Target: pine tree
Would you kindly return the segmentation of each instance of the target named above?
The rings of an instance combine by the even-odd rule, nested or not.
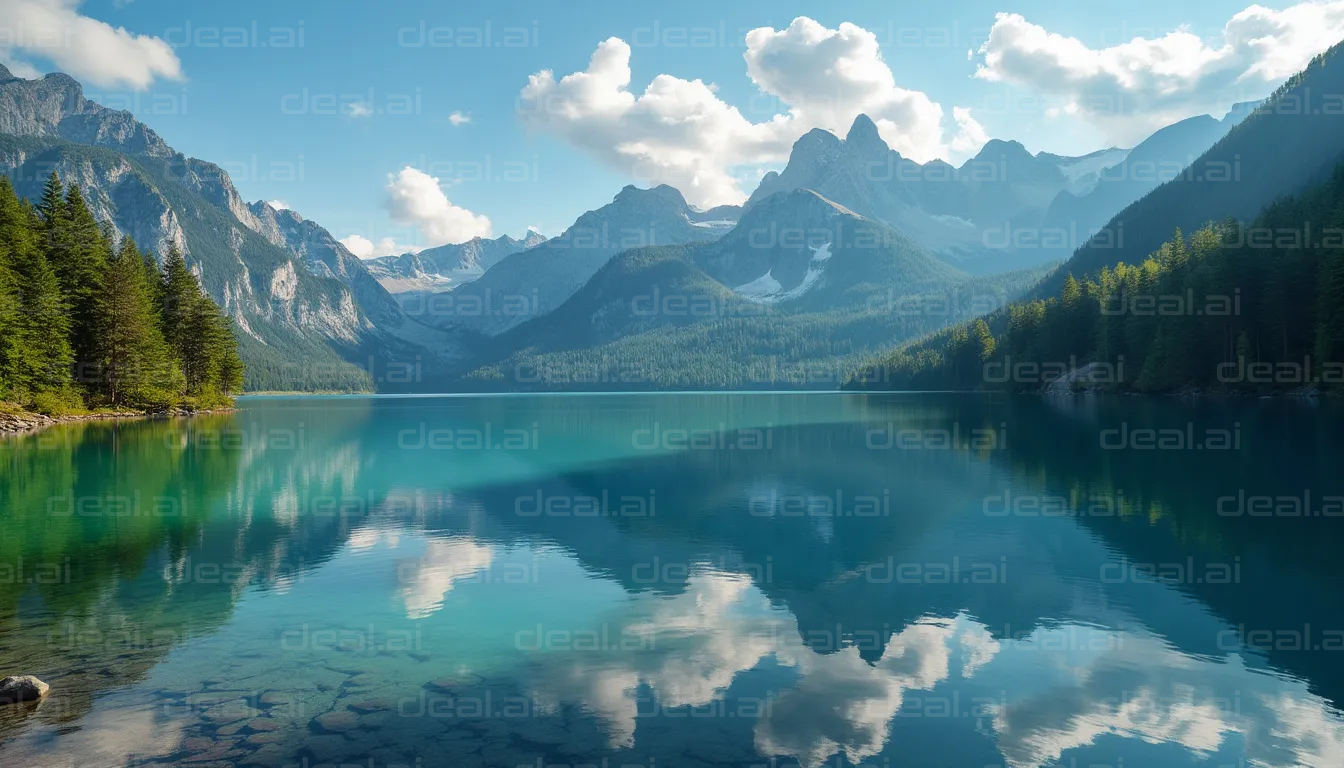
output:
[[[41,244],[44,223],[31,206],[19,200],[8,178],[0,174],[0,241],[6,248],[14,289],[15,310],[8,339],[4,342],[9,396],[21,402],[30,402],[35,395],[64,392],[68,384],[72,357],[68,342],[69,325],[58,279],[46,260]]]
[[[159,406],[170,403],[182,389],[182,377],[162,336],[145,273],[143,258],[130,238],[126,238],[105,269],[104,288],[97,305],[98,331],[98,359],[100,366],[102,391],[112,405]]]
[[[19,354],[17,345],[20,340],[20,312],[18,288],[16,277],[12,267],[9,244],[0,239],[0,400],[11,399],[14,384],[13,375],[13,362]]]
[[[145,273],[146,283],[149,287],[152,301],[155,308],[156,317],[161,319],[164,303],[164,297],[166,289],[161,268],[152,251],[143,252],[143,262]]]
[[[69,249],[69,219],[65,201],[63,187],[57,172],[53,171],[45,183],[42,196],[36,208],[42,222],[42,240],[41,245],[50,260],[51,253]]]
[[[165,338],[172,346],[180,350],[185,343],[184,334],[184,323],[199,289],[195,276],[190,271],[180,250],[171,246],[163,261],[161,284],[163,293],[162,298],[162,318]]]
[[[80,375],[79,368],[88,365],[95,357],[96,310],[95,304],[102,289],[101,283],[107,260],[111,254],[111,240],[100,226],[88,208],[78,187],[71,183],[65,197],[65,236],[60,240],[67,245],[63,250],[57,249],[49,252],[48,258],[60,278],[66,301],[71,310],[72,332],[71,342],[77,362],[76,376]]]
[[[179,362],[186,381],[187,393],[193,396],[227,395],[240,389],[242,384],[242,365],[231,321],[204,291],[195,275],[189,270],[180,251],[174,247],[170,249],[164,260],[162,272],[162,319],[165,337]]]

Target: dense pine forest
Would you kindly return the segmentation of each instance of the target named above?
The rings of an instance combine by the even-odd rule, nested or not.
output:
[[[97,222],[77,185],[64,186],[53,172],[36,207],[18,197],[8,178],[0,175],[0,402],[54,416],[104,408],[155,411],[176,407],[207,408],[225,405],[242,386],[243,368],[230,319],[204,291],[179,251],[170,249],[161,262],[151,253],[141,252],[128,236],[116,243],[112,233]]]
[[[1188,235],[1179,231],[1140,264],[1117,264],[1090,275],[1067,274],[1056,297],[1013,304],[996,314],[960,325],[900,349],[885,362],[848,382],[853,389],[1000,389],[1031,392],[1085,366],[1086,380],[1071,384],[1112,391],[1163,392],[1194,391],[1263,392],[1307,389],[1344,390],[1344,165],[1325,184],[1272,204],[1250,225],[1233,221],[1208,225]]]

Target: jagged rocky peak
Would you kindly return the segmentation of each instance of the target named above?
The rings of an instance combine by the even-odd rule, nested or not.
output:
[[[675,207],[689,207],[680,191],[669,185],[664,184],[646,189],[641,189],[633,185],[627,185],[614,197],[614,202],[621,203],[653,201]]]
[[[813,128],[796,140],[791,150],[791,154],[812,154],[838,150],[842,143],[840,138],[830,131],[822,128]]]
[[[855,212],[813,190],[805,188],[798,188],[773,195],[754,206],[743,217],[730,237],[755,230],[769,230],[772,223],[776,226],[808,227],[813,226],[825,228],[835,216],[858,217]]]
[[[969,176],[972,180],[992,178],[997,181],[1016,183],[1048,183],[1063,184],[1066,180],[1063,172],[1056,163],[1047,157],[1034,156],[1021,142],[1013,140],[990,139],[977,155],[963,165],[961,169],[970,171]],[[991,169],[996,172],[986,175]]]
[[[889,150],[888,146],[880,136],[877,126],[866,114],[860,114],[855,119],[845,139],[844,143],[846,152],[865,157],[885,155]]]
[[[130,112],[110,109],[84,98],[82,86],[73,78],[62,73],[52,73],[38,79],[30,80],[16,77],[6,68],[0,79],[0,132],[19,136],[56,137],[76,143],[106,147],[130,153],[162,157],[172,156],[173,152],[158,134],[135,118]]]
[[[1004,159],[1015,160],[1036,159],[1020,142],[1013,140],[990,139],[975,156],[976,160],[998,161]]]

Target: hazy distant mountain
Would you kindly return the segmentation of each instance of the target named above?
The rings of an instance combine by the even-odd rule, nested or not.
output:
[[[476,370],[455,386],[514,389],[753,388],[837,386],[847,373],[896,338],[912,338],[994,307],[980,302],[990,296],[1006,302],[1038,280],[1041,272],[975,277],[948,265],[886,224],[862,216],[805,188],[772,195],[752,206],[733,230],[713,242],[629,249],[610,258],[585,285],[551,313],[527,321],[496,337]]]
[[[494,335],[555,309],[582,287],[614,254],[633,248],[658,245],[672,245],[716,239],[733,226],[740,210],[730,205],[703,212],[692,208],[675,188],[665,185],[646,190],[626,185],[610,204],[586,213],[558,237],[503,258],[476,280],[461,286],[447,296],[432,297],[423,304],[426,320],[439,326],[456,326]],[[407,312],[416,313],[408,303]]]
[[[806,188],[773,195],[751,208],[736,228],[719,240],[694,249],[693,260],[704,272],[745,297],[797,311],[822,311],[861,307],[875,295],[903,294],[941,287],[966,275],[936,258],[894,228],[864,217]]]
[[[650,247],[627,250],[611,258],[580,290],[550,314],[527,323],[500,337],[501,343],[534,347],[543,338],[566,345],[599,343],[664,325],[687,325],[711,316],[763,317],[768,314],[867,310],[869,305],[884,304],[890,297],[943,289],[967,276],[937,259],[884,224],[860,216],[808,189],[778,194],[751,209],[733,230],[717,241],[672,247]],[[695,307],[712,307],[707,314]]]
[[[1102,173],[1124,161],[1131,150],[1113,147],[1076,157],[1067,157],[1044,152],[1038,153],[1037,157],[1048,160],[1056,165],[1064,175],[1067,182],[1066,191],[1078,195],[1084,195],[1091,191],[1099,181]]]
[[[456,288],[477,278],[495,264],[512,254],[535,246],[545,241],[544,235],[530,229],[521,240],[506,235],[493,239],[478,237],[464,243],[443,245],[413,253],[381,257],[364,261],[366,269],[392,294],[439,292]]]
[[[1221,364],[1249,358],[1269,368],[1307,358],[1329,360],[1340,351],[1339,261],[1329,242],[1344,199],[1344,111],[1334,108],[1344,87],[1344,43],[1340,43],[1318,57],[1258,106],[1238,105],[1221,121],[1200,117],[1165,130],[1165,136],[1229,130],[1176,177],[1156,187],[1109,219],[1103,228],[1027,294],[1041,300],[1023,315],[1013,306],[987,314],[980,330],[1005,343],[1014,364],[1038,364],[1036,358],[1114,363],[1109,355],[1127,354],[1126,364],[1140,369],[1128,379],[1107,382],[1125,390],[1167,391],[1263,389],[1268,385],[1302,387],[1301,377],[1223,382]],[[976,328],[961,327],[905,346],[859,378],[886,386],[924,388],[983,387],[984,347],[964,342]],[[1070,277],[1101,283],[1100,272],[1121,263],[1137,267],[1156,254],[1155,268],[1143,267],[1139,287],[1146,297],[1176,295],[1181,289],[1207,300],[1240,291],[1247,301],[1234,313],[1194,310],[1164,317],[1137,311],[1138,318],[1098,326],[1109,297],[1096,310],[1096,288],[1084,287],[1083,316],[1060,301]],[[1217,248],[1196,247],[1197,256],[1182,255],[1194,232],[1209,224],[1223,225]],[[1030,317],[1044,305],[1046,320],[1031,319],[1012,330],[1016,318]],[[1137,147],[1126,162],[1144,157]],[[1099,326],[1109,338],[1098,341]],[[1178,230],[1185,246],[1175,244]]]
[[[1235,125],[1237,112],[1235,107],[1223,121],[1207,115],[1196,116],[1160,129],[1135,147],[1119,164],[1101,171],[1098,182],[1083,195],[1063,190],[1052,202],[1041,224],[1042,230],[1068,233],[1067,237],[1054,237],[1043,251],[1052,251],[1055,258],[1065,257],[1106,224],[1112,216],[1160,185],[1177,177]]]
[[[1291,78],[1272,95],[1247,115],[1248,105],[1237,105],[1218,126],[1228,131],[1176,178],[1156,188],[1109,219],[1098,235],[1086,243],[1039,290],[1046,296],[1057,292],[1066,274],[1087,275],[1123,260],[1136,264],[1170,238],[1178,227],[1189,232],[1211,221],[1254,219],[1270,203],[1326,179],[1344,157],[1344,112],[1328,107],[1344,87],[1344,43],[1315,58],[1304,71]]]
[[[1035,225],[1056,194],[1070,186],[1072,177],[1062,169],[1078,159],[1032,155],[1020,143],[996,140],[988,142],[976,156],[958,168],[938,159],[922,165],[899,155],[885,144],[870,118],[860,114],[843,140],[825,130],[815,129],[796,141],[784,171],[767,174],[747,202],[748,210],[773,194],[802,188],[811,189],[857,213],[890,224],[923,247],[949,261],[976,271],[996,271],[1010,267],[1012,254],[991,246],[985,230],[1007,224]]]
[[[427,366],[457,353],[451,336],[412,324],[356,258],[320,227],[293,214],[245,203],[222,167],[175,152],[158,135],[127,112],[107,109],[84,98],[80,84],[63,73],[34,80],[19,79],[0,67],[0,171],[10,176],[19,194],[35,200],[53,169],[65,182],[79,185],[98,219],[110,225],[117,236],[131,236],[140,246],[161,254],[171,246],[180,248],[210,294],[236,321],[250,388],[340,388],[373,386],[378,375],[367,370],[370,361],[417,359]],[[424,336],[427,346],[408,341]]]

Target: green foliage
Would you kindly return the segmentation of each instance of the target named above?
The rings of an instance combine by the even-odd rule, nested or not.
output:
[[[151,289],[146,279],[143,258],[131,240],[126,238],[112,259],[108,261],[103,277],[104,289],[98,298],[96,310],[96,355],[101,393],[113,407],[125,404],[150,408],[168,406],[185,385],[177,360],[173,358],[161,332]]]
[[[1081,281],[1069,273],[1056,297],[1016,303],[993,315],[919,341],[897,351],[876,371],[862,378],[882,381],[892,388],[934,389],[995,388],[1033,391],[1059,375],[1093,362],[1103,378],[1093,382],[1118,391],[1172,392],[1196,389],[1249,392],[1307,388],[1344,389],[1344,236],[1344,168],[1340,166],[1329,181],[1297,197],[1286,198],[1270,206],[1249,226],[1232,221],[1206,226],[1188,237],[1180,231],[1138,265],[1119,263]],[[975,368],[977,350],[994,349],[993,354],[979,359],[994,366]],[[865,389],[863,379],[851,384]]]
[[[160,284],[162,329],[164,336],[180,361],[188,394],[197,397],[225,396],[241,388],[243,368],[232,329],[232,322],[205,293],[195,275],[190,272],[180,252],[172,247],[165,259]]]
[[[64,188],[53,173],[35,209],[20,201],[7,177],[0,176],[0,398],[48,415],[63,415],[101,406],[157,410],[177,404],[224,405],[241,386],[243,369],[230,321],[204,292],[177,253],[176,260],[187,279],[173,275],[184,298],[180,309],[169,310],[169,273],[159,273],[157,262],[126,237],[114,253],[110,233],[97,224],[77,187]],[[181,346],[170,344],[165,339],[165,328],[176,329]]]
[[[163,157],[123,153],[112,149],[76,144],[47,137],[22,137],[0,134],[0,152],[28,158],[22,165],[7,172],[21,197],[39,200],[44,192],[43,182],[52,168],[91,169],[98,175],[116,174],[161,196],[176,214],[183,239],[191,244],[190,265],[199,275],[208,294],[221,305],[230,288],[265,296],[270,292],[270,275],[291,261],[288,252],[248,229],[191,179],[223,171],[207,163],[178,155]],[[248,329],[238,328],[239,355],[245,361],[244,386],[245,390],[326,391],[372,391],[375,387],[367,363],[370,356],[385,352],[371,340],[355,346],[302,329],[297,307],[322,303],[339,307],[346,288],[339,279],[301,273],[294,305],[289,316],[281,312],[248,316]],[[119,205],[135,201],[113,201]]]

